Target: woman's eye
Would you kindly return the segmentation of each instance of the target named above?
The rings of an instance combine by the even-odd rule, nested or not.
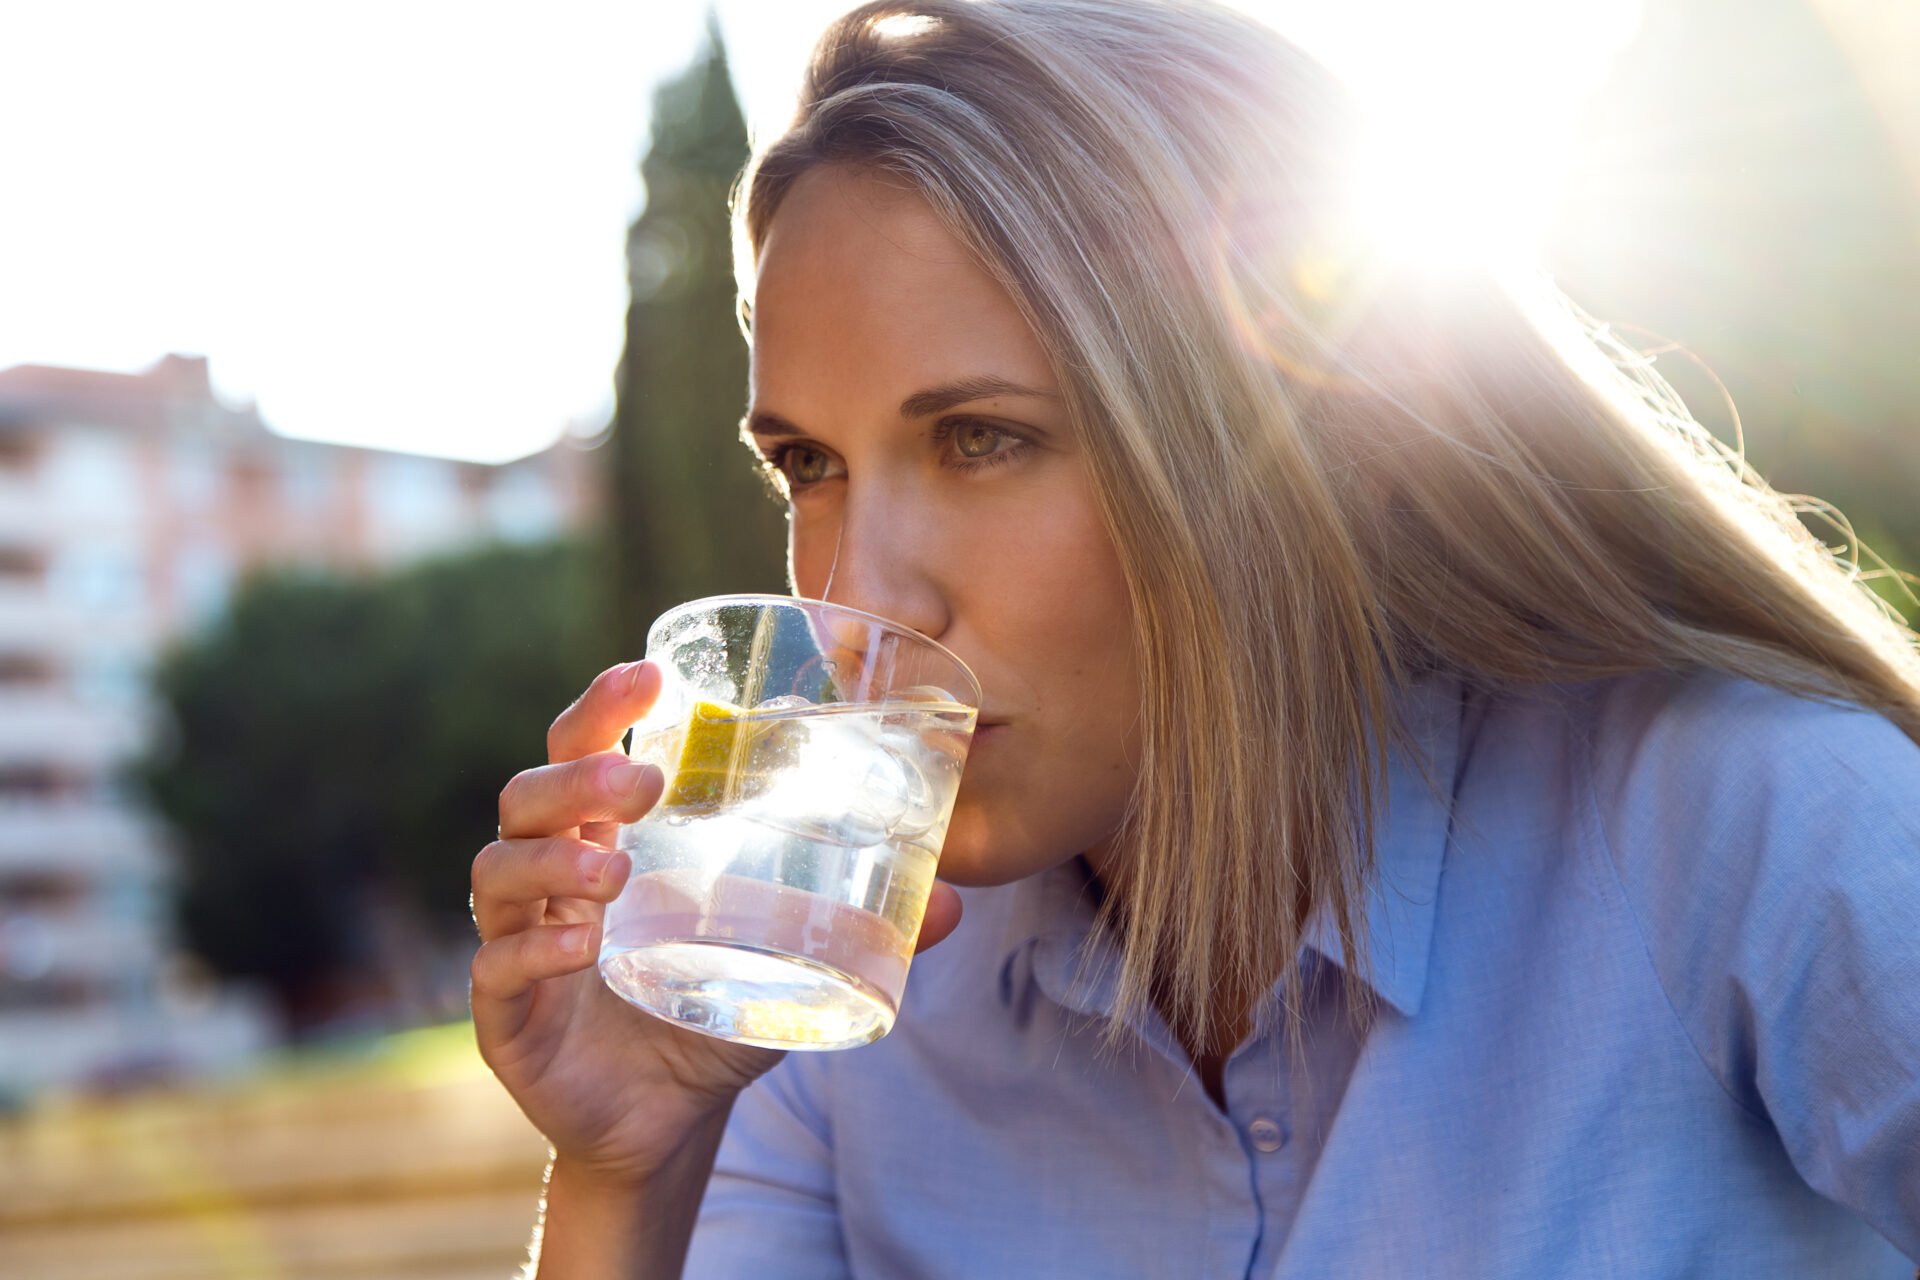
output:
[[[801,448],[796,450],[790,468],[790,474],[801,483],[811,483],[825,477],[827,468],[827,461],[824,453],[818,450]]]
[[[785,451],[779,462],[791,482],[797,485],[803,486],[815,483],[828,477],[831,472],[831,459],[824,451],[806,446],[792,446]]]
[[[954,446],[962,456],[970,458],[981,458],[993,455],[1007,438],[1004,433],[990,426],[974,424],[958,426],[953,435]]]

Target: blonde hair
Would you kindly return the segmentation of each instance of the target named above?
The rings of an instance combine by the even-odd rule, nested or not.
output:
[[[1289,1032],[1298,1032],[1298,953],[1311,913],[1324,906],[1340,932],[1350,1010],[1368,1016],[1363,900],[1373,873],[1373,816],[1391,741],[1409,739],[1394,713],[1394,692],[1430,668],[1494,689],[1667,668],[1714,669],[1879,710],[1920,743],[1920,659],[1915,636],[1797,521],[1795,507],[1697,424],[1651,370],[1544,287],[1483,280],[1437,291],[1345,255],[1339,238],[1339,164],[1353,118],[1339,86],[1294,47],[1251,20],[1209,4],[1098,0],[878,0],[840,18],[817,44],[795,123],[754,158],[736,198],[736,250],[746,310],[754,256],[789,186],[809,169],[837,163],[884,171],[914,185],[1017,302],[1055,364],[1127,582],[1143,679],[1141,783],[1115,841],[1125,881],[1108,887],[1099,922],[1121,946],[1115,1030],[1153,1002],[1188,1045],[1208,1047],[1283,978]]]

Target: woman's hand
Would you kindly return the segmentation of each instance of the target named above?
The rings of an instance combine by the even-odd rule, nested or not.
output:
[[[548,735],[549,764],[517,774],[500,794],[500,839],[481,851],[472,865],[473,913],[483,942],[473,961],[471,1002],[480,1054],[556,1152],[578,1172],[614,1181],[641,1181],[664,1166],[705,1121],[729,1108],[738,1092],[782,1058],[782,1052],[723,1041],[675,1026],[628,1005],[605,986],[595,969],[605,904],[618,894],[630,870],[629,857],[611,848],[618,823],[639,820],[657,801],[665,784],[658,768],[633,763],[617,748],[627,728],[650,708],[662,685],[657,666],[642,662],[609,669],[555,721]],[[936,883],[917,944],[923,948],[945,937],[959,921],[959,898],[949,885]]]

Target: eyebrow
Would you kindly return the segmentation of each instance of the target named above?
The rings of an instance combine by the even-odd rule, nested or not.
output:
[[[917,391],[901,402],[899,410],[901,418],[912,419],[927,417],[958,405],[989,398],[1015,396],[1054,400],[1060,399],[1057,393],[1031,387],[992,375],[972,375]],[[754,412],[743,422],[743,434],[755,438],[798,437],[806,434],[783,418],[770,413]]]
[[[976,400],[1008,396],[1059,399],[1055,393],[1033,388],[991,375],[976,375],[958,379],[941,385],[919,391],[907,397],[900,405],[900,416],[910,419],[929,416],[961,404]]]

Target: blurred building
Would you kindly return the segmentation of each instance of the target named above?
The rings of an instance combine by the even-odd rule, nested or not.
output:
[[[499,467],[291,440],[272,434],[252,409],[234,410],[213,397],[206,359],[169,356],[139,375],[30,365],[0,370],[0,1092],[149,1071],[209,1069],[242,1059],[271,1036],[260,1006],[185,980],[167,942],[167,839],[119,776],[154,730],[146,673],[164,642],[221,610],[233,586],[253,568],[284,564],[370,569],[479,541],[545,539],[580,523],[594,502],[591,455],[569,442]]]

